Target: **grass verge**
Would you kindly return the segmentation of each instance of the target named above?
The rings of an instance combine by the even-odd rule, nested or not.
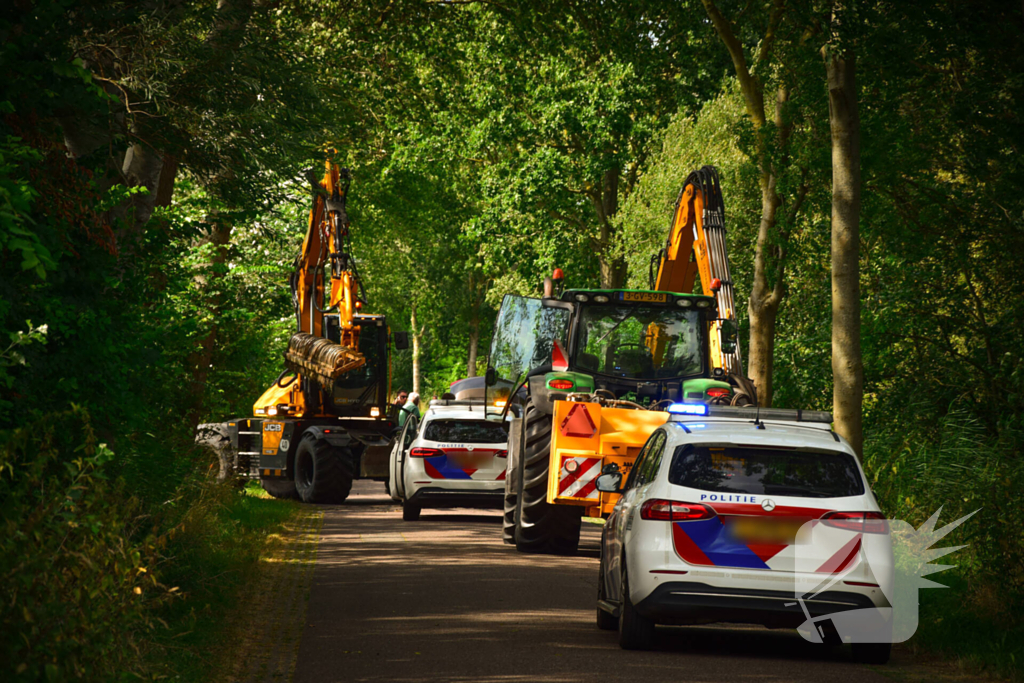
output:
[[[1024,627],[1013,617],[1015,600],[1011,595],[985,601],[977,590],[973,592],[961,576],[951,573],[947,576],[939,573],[937,580],[950,587],[946,589],[925,589],[920,592],[920,622],[917,633],[905,646],[918,656],[938,655],[959,671],[987,674],[1013,681],[1022,681],[1021,664],[1024,660]],[[964,600],[969,594],[973,599]]]
[[[303,509],[297,502],[272,499],[253,481],[241,491],[225,487],[214,487],[194,514],[188,515],[172,538],[166,554],[173,559],[161,573],[161,580],[178,596],[164,607],[158,617],[168,628],[155,635],[151,657],[156,660],[150,670],[161,671],[165,679],[189,683],[224,679],[224,668],[236,649],[232,634],[232,623],[249,598],[248,589],[259,577],[261,560],[272,545],[276,534]]]

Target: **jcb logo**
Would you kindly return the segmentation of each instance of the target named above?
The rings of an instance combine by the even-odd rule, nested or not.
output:
[[[264,426],[264,431],[269,432],[281,432],[283,429],[283,424],[279,423],[265,423]]]

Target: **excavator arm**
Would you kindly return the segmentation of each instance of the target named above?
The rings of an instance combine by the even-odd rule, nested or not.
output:
[[[349,171],[328,160],[323,178],[319,180],[310,172],[313,198],[308,227],[291,281],[298,326],[297,332],[291,337],[285,357],[288,368],[310,380],[315,380],[320,387],[329,389],[340,375],[364,366],[367,359],[358,351],[360,328],[355,321],[356,314],[363,304],[362,288],[354,260],[348,251],[349,221],[346,211],[346,202],[350,179]],[[340,338],[337,343],[324,337],[324,314],[335,312],[339,315]]]
[[[651,288],[658,291],[677,292],[692,292],[698,271],[703,294],[716,297],[721,318],[712,325],[710,337],[712,363],[714,368],[721,368],[727,375],[743,377],[742,357],[738,341],[732,351],[723,348],[721,331],[725,324],[735,329],[737,319],[725,237],[724,203],[716,169],[710,165],[690,174],[685,183],[677,200],[665,247],[651,259]]]

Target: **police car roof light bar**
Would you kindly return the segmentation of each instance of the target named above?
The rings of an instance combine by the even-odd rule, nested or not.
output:
[[[679,415],[691,415],[704,416],[708,415],[708,405],[696,403],[673,403],[668,407],[667,412]]]
[[[824,411],[793,409],[741,407],[698,404],[685,404],[678,403],[670,405],[667,411],[672,414],[670,419],[675,420],[685,419],[690,416],[706,416],[710,418],[729,418],[743,420],[749,420],[808,423],[816,425],[820,428],[825,428],[832,423],[833,417],[831,413]]]

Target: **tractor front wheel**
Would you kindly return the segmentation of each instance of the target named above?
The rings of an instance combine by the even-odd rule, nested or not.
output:
[[[550,452],[552,436],[552,416],[541,411],[531,400],[527,406],[524,418],[525,428],[520,450],[515,522],[515,544],[518,551],[532,553],[559,554],[574,554],[578,547],[584,509],[579,506],[553,505],[547,501]]]

